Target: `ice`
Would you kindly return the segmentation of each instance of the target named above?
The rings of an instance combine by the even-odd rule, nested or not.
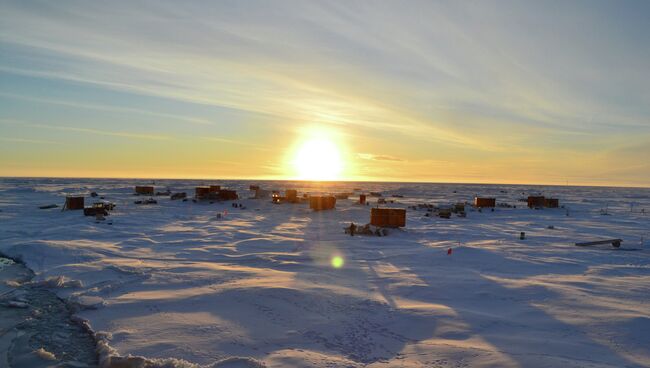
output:
[[[53,361],[56,360],[56,356],[53,353],[49,352],[42,348],[38,348],[34,353],[40,358],[44,360],[49,360]]]
[[[49,179],[1,179],[0,184],[0,252],[25,263],[35,274],[31,286],[47,288],[69,302],[79,319],[93,331],[102,364],[129,367],[396,367],[650,367],[650,189],[549,186],[377,183],[326,183],[219,181],[221,187],[234,188],[245,198],[250,184],[259,184],[266,189],[297,188],[300,193],[353,192],[353,188],[380,192],[401,209],[420,203],[443,204],[472,200],[477,193],[517,207],[468,212],[467,218],[443,219],[425,216],[426,211],[407,209],[407,227],[383,237],[345,235],[342,227],[369,222],[370,206],[355,205],[356,195],[337,201],[336,211],[311,212],[306,204],[272,204],[270,199],[242,199],[245,209],[233,208],[230,202],[208,204],[176,201],[157,196],[158,205],[135,206],[132,186],[152,181]],[[108,218],[113,224],[99,223],[77,211],[39,210],[38,205],[63,202],[66,194],[93,191],[118,205]],[[517,199],[539,192],[557,198],[565,208],[533,210]],[[155,180],[156,187],[193,193],[193,187],[210,181]],[[574,242],[605,238],[623,238],[621,250],[609,246],[575,247]],[[344,267],[333,268],[331,259],[340,256]],[[372,207],[378,198],[368,197]]]

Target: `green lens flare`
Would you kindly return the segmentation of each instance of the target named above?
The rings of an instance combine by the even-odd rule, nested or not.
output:
[[[335,268],[340,268],[344,265],[344,261],[342,257],[338,256],[334,256],[331,261],[332,266]]]

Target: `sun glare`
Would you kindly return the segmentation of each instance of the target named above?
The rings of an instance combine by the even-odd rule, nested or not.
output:
[[[296,151],[293,159],[293,163],[298,179],[305,180],[336,180],[340,179],[343,167],[340,149],[331,139],[323,137],[324,138],[311,138],[303,142]]]

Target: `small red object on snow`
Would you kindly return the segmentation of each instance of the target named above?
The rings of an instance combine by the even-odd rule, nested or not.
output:
[[[452,253],[452,248],[449,248],[447,252],[448,255],[451,255]]]

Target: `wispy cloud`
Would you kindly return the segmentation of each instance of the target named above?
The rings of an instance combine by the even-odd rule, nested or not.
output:
[[[271,151],[272,148],[259,143],[253,143],[245,141],[239,140],[230,139],[215,137],[200,137],[201,140],[212,142],[222,143],[230,145],[235,145],[248,147],[253,148],[257,150],[267,151]]]
[[[368,153],[358,153],[357,156],[362,159],[366,160],[381,161],[389,161],[400,162],[404,161],[404,160],[398,157],[387,155],[380,155]]]
[[[164,135],[144,134],[140,134],[129,132],[111,131],[87,128],[74,127],[68,126],[52,125],[24,122],[14,120],[0,119],[0,123],[25,126],[33,128],[74,132],[97,135],[120,137],[133,139],[156,140],[169,140],[173,138]]]
[[[30,139],[21,138],[9,137],[0,137],[1,142],[2,141],[9,142],[21,143],[40,144],[62,144],[61,142],[51,141],[46,140]]]
[[[80,109],[86,109],[102,111],[110,111],[129,114],[139,114],[163,118],[166,120],[174,120],[201,125],[213,125],[213,122],[203,119],[185,116],[155,112],[148,110],[123,107],[108,105],[102,105],[87,103],[82,103],[49,98],[40,98],[9,93],[0,92],[0,97],[23,100],[27,101],[57,105]]]
[[[130,138],[134,139],[157,140],[168,140],[172,139],[168,136],[161,135],[143,134],[138,134],[127,132],[118,132],[84,128],[61,126],[51,126],[39,124],[33,124],[34,127],[59,130],[92,134],[110,136]]]

